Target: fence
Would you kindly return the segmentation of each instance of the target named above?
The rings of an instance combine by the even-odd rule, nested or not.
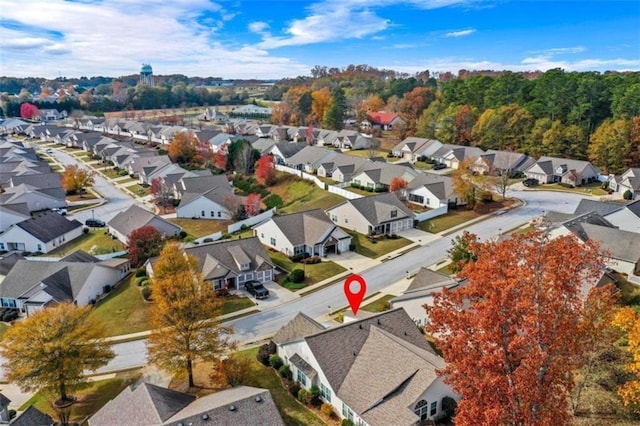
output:
[[[414,215],[415,220],[421,222],[428,219],[446,214],[448,211],[448,206],[445,205],[438,208]]]
[[[211,242],[216,241],[222,238],[222,232],[220,231],[215,233],[199,238],[194,241],[198,243],[199,244],[206,242],[204,241],[206,238],[207,242]]]
[[[252,226],[267,219],[272,217],[275,213],[276,209],[275,207],[271,209],[260,214],[238,222],[232,224],[228,226],[228,233],[232,233],[240,230],[244,226]]]
[[[276,170],[295,175],[300,176],[301,176],[302,171],[297,169],[292,168],[284,165],[276,164],[275,166]]]
[[[311,174],[305,172],[301,170],[295,169],[287,166],[276,164],[276,170],[295,175],[305,180],[311,181],[315,183],[320,189],[326,190],[326,184],[321,180],[315,176]]]
[[[318,178],[317,177],[305,172],[301,172],[301,177],[306,180],[308,180],[314,182],[317,186],[323,190],[326,190],[326,186],[327,186],[323,181]]]
[[[347,190],[346,189],[342,189],[340,186],[336,185],[329,185],[327,188],[328,192],[336,194],[341,196],[350,200],[355,199],[362,198],[363,196]]]

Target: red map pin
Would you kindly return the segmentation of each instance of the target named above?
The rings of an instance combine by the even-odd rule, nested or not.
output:
[[[366,292],[366,281],[359,275],[355,274],[350,276],[345,280],[344,287],[344,292],[347,299],[354,315],[356,315],[362,301]]]

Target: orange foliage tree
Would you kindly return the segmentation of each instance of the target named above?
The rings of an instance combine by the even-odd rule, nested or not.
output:
[[[622,307],[616,314],[613,321],[614,325],[622,329],[626,334],[628,344],[626,348],[631,355],[631,362],[626,365],[626,369],[634,376],[634,380],[629,380],[618,388],[618,392],[626,406],[634,407],[636,412],[640,412],[640,320],[640,316],[632,307]]]
[[[183,164],[191,163],[198,152],[198,148],[199,144],[197,138],[191,132],[179,132],[172,140],[168,148],[168,154],[173,161]]]
[[[312,112],[311,114],[315,123],[322,123],[325,114],[331,104],[332,97],[331,96],[331,90],[327,87],[323,88],[312,92]]]
[[[400,177],[395,177],[390,181],[389,191],[394,193],[401,199],[405,197],[406,187],[407,189],[408,184],[407,180],[404,179]]]
[[[588,242],[582,243],[572,236],[564,236],[551,240],[542,232],[533,232],[503,241],[472,242],[470,249],[478,258],[466,264],[459,275],[468,278],[468,285],[453,291],[445,291],[435,296],[433,307],[424,306],[431,321],[425,330],[434,336],[436,344],[442,351],[447,366],[440,372],[462,399],[456,412],[456,424],[465,425],[488,424],[535,425],[568,424],[570,419],[568,399],[574,384],[573,371],[584,363],[583,353],[593,340],[588,336],[596,331],[594,309],[603,314],[614,308],[611,288],[593,288],[604,262],[596,246]],[[587,296],[585,288],[591,288]]]
[[[70,165],[66,167],[62,177],[62,186],[68,194],[72,194],[84,191],[86,187],[93,185],[95,172],[82,168],[77,165]]]
[[[275,180],[276,174],[274,157],[271,155],[265,155],[259,159],[255,173],[257,181],[264,185],[268,186],[273,184]]]
[[[245,203],[245,207],[246,213],[250,216],[255,216],[260,214],[262,200],[260,195],[256,193],[252,193],[247,196]]]

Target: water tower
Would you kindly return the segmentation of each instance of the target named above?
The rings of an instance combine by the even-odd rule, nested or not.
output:
[[[145,84],[149,86],[154,86],[154,80],[152,68],[149,64],[142,64],[139,83],[141,84]]]

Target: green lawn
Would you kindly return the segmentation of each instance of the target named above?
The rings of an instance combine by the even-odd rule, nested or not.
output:
[[[105,175],[109,178],[113,179],[119,177],[120,177],[117,170],[114,169],[116,168],[110,167],[105,170],[103,166],[103,168],[98,167],[99,170]]]
[[[463,223],[477,218],[481,216],[481,214],[472,210],[462,208],[455,210],[450,210],[447,214],[430,219],[419,223],[417,227],[419,229],[426,232],[437,233],[441,232]]]
[[[224,315],[255,306],[256,304],[250,298],[242,296],[231,296],[224,299],[224,302],[222,310],[222,315]]]
[[[294,285],[287,287],[293,290],[297,290],[306,286],[317,283],[334,276],[347,270],[339,265],[331,261],[323,261],[317,264],[309,264],[305,265],[301,263],[293,263],[288,257],[281,253],[269,251],[269,255],[272,261],[280,268],[288,272],[292,271],[294,269],[303,269],[305,272],[305,281],[299,286]],[[280,274],[279,279],[283,281],[286,274]]]
[[[226,233],[228,225],[233,221],[227,221],[203,219],[191,219],[171,218],[170,221],[183,228],[183,230],[193,237],[198,238],[215,233],[219,231]]]
[[[251,371],[244,385],[262,388],[269,389],[276,405],[286,425],[293,426],[303,425],[316,426],[321,426],[326,424],[310,410],[299,403],[290,394],[283,386],[281,380],[274,370],[259,363],[256,359],[258,347],[236,353],[233,357],[243,358],[251,360]]]
[[[139,374],[130,374],[95,382],[91,382],[88,387],[73,393],[78,399],[72,408],[70,418],[70,423],[78,422],[92,415],[96,412],[128,386],[135,382],[139,378]],[[33,405],[41,411],[51,416],[55,420],[59,420],[50,402],[56,397],[45,391],[39,391],[20,407],[21,411]]]
[[[395,297],[395,295],[386,295],[381,298],[374,301],[366,305],[361,307],[361,309],[367,311],[375,313],[382,312],[390,309],[389,300]]]
[[[345,154],[358,157],[365,158],[371,158],[370,151],[367,149],[362,149],[360,150],[349,150],[342,152]],[[388,152],[376,150],[373,156],[376,157],[381,157],[386,158],[388,153]]]
[[[72,241],[62,246],[47,254],[49,256],[58,256],[63,257],[72,253],[77,250],[82,250],[91,254],[104,254],[124,250],[124,246],[116,239],[112,239],[111,236],[105,234],[106,229],[91,229],[88,234],[84,234]]]
[[[594,195],[598,196],[609,195],[606,191],[601,188],[601,183],[596,182],[573,188],[569,188],[562,186],[558,184],[547,184],[536,186],[535,189],[544,190],[553,190],[571,192],[580,193],[584,194],[585,193]]]
[[[145,302],[141,294],[141,287],[136,286],[135,279],[132,275],[127,281],[123,283],[115,290],[99,303],[96,306],[92,311],[91,315],[102,321],[106,326],[107,336],[113,336],[122,335],[144,331],[149,329],[149,317],[151,304]]]
[[[278,208],[278,212],[283,214],[309,210],[320,208],[324,210],[334,206],[344,201],[343,197],[330,193],[319,188],[313,183],[281,172],[278,176],[278,183],[268,188],[269,191],[278,195],[282,198],[284,204],[282,208]]]
[[[416,161],[413,165],[413,166],[415,169],[424,170],[429,170],[433,169],[433,164],[428,163],[419,161]]]
[[[365,236],[356,232],[344,229],[347,233],[353,237],[353,242],[356,248],[355,251],[360,254],[372,258],[377,258],[408,245],[412,243],[410,240],[400,237],[396,239],[387,238],[378,240],[375,244]]]
[[[640,306],[640,287],[628,281],[625,276],[617,272],[614,272],[610,274],[614,276],[617,281],[616,285],[620,290],[620,300],[624,305],[635,306]]]
[[[135,185],[127,186],[125,188],[137,195],[140,196],[145,196],[150,194],[150,187],[140,186],[142,185],[136,184]]]
[[[361,195],[365,197],[374,195],[378,195],[381,193],[377,193],[372,191],[370,192],[359,188],[355,188],[350,186],[345,188],[344,189],[357,194]]]

